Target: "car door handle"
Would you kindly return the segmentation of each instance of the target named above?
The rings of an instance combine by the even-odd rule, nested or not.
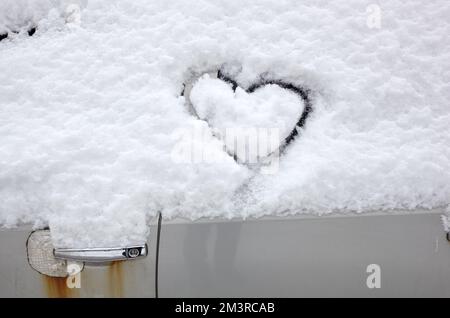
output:
[[[73,261],[90,263],[103,262],[119,261],[128,260],[145,257],[148,253],[148,249],[147,244],[141,244],[143,245],[138,245],[126,247],[98,248],[85,248],[81,249],[55,248],[53,251],[54,257],[57,259],[69,260]]]

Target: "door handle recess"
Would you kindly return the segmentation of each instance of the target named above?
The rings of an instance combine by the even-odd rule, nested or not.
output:
[[[29,265],[38,272],[47,276],[54,277],[66,277],[73,274],[74,266],[69,265],[77,265],[78,273],[84,269],[84,265],[105,265],[114,261],[118,261],[131,260],[147,256],[148,252],[148,246],[144,243],[124,247],[102,248],[55,248],[52,243],[50,231],[47,229],[33,231],[28,238],[26,243],[27,257]]]

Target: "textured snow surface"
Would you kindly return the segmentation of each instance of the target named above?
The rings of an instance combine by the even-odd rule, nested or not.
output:
[[[250,136],[249,129],[253,129],[253,136],[257,138],[259,132],[260,143],[266,146],[264,150],[260,150],[259,157],[266,157],[280,146],[280,140],[284,140],[293,130],[305,107],[303,99],[295,93],[274,84],[270,84],[263,86],[252,93],[248,93],[238,86],[234,93],[231,85],[217,78],[212,79],[206,74],[195,82],[190,95],[191,102],[199,118],[207,121],[215,135],[224,143],[228,152],[235,155],[242,162],[246,162],[248,155],[245,151],[239,152],[236,145],[237,141]],[[271,129],[274,135],[272,145],[269,141]],[[255,138],[254,147],[259,143]],[[245,147],[245,143],[240,144]],[[256,156],[258,151],[254,151]]]
[[[50,224],[57,245],[115,245],[144,239],[147,229],[143,224],[160,209],[165,217],[241,217],[304,213],[323,214],[342,211],[364,212],[376,209],[436,207],[450,203],[450,1],[386,0],[376,2],[361,0],[318,1],[278,0],[274,1],[202,0],[196,1],[92,0],[81,10],[81,23],[68,23],[45,1],[19,1],[27,7],[18,16],[10,1],[0,0],[0,28],[26,24],[30,15],[38,28],[34,37],[20,36],[0,41],[0,223],[7,227],[30,221],[37,226]],[[206,123],[196,119],[187,111],[180,93],[190,70],[210,70],[224,63],[238,64],[243,68],[235,77],[242,87],[254,83],[262,73],[299,84],[311,90],[314,110],[299,138],[294,141],[280,160],[278,172],[272,175],[256,175],[227,155],[218,139],[209,134],[198,142],[222,159],[219,163],[178,163],[173,161],[173,149],[196,127],[208,129]],[[283,101],[283,112],[274,115],[269,103],[264,106],[268,117],[289,114],[291,99],[276,88],[265,87]],[[209,96],[219,104],[204,107],[228,108],[233,102],[227,87],[215,87],[223,99]],[[376,4],[380,10],[381,24],[378,28],[367,22]],[[258,96],[241,97],[242,107],[256,107]],[[238,194],[246,183],[245,197]],[[268,118],[261,115],[261,124]]]
[[[0,34],[8,33],[12,31],[17,32],[25,30],[25,31],[34,26],[41,20],[46,17],[49,12],[53,7],[49,0],[36,0],[32,1],[20,0],[0,0]]]
[[[275,85],[266,85],[250,95],[240,87],[234,93],[227,83],[219,79],[211,79],[206,73],[193,87],[190,97],[193,104],[198,114],[201,119],[206,119],[211,126],[223,130],[230,127],[243,128],[249,127],[260,128],[266,128],[271,127],[279,129],[282,137],[286,138],[292,130],[304,108],[304,103],[302,99],[294,93]]]
[[[84,7],[87,3],[87,0],[0,0],[0,34],[4,34],[12,32],[17,32],[26,31],[40,23],[42,27],[44,20],[50,20],[54,23],[57,18],[66,18],[71,11],[71,5],[76,5],[80,8]]]

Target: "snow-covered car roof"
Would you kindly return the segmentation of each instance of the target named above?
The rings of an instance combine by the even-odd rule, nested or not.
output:
[[[19,37],[0,41],[0,223],[7,227],[26,222],[63,229],[68,244],[87,237],[105,244],[140,240],[146,233],[145,220],[161,210],[164,217],[183,217],[193,219],[204,217],[250,217],[304,213],[325,214],[342,211],[364,212],[379,209],[434,207],[450,204],[450,26],[448,1],[378,1],[342,0],[330,2],[318,1],[230,1],[127,1],[95,0],[82,5],[80,19],[71,24],[64,15],[48,15],[47,7],[23,1],[28,16],[33,15],[37,30],[33,37]],[[244,88],[266,75],[307,87],[311,92],[314,109],[306,125],[279,160],[278,170],[272,174],[254,174],[247,166],[238,163],[224,151],[222,142],[205,122],[190,114],[180,93],[188,74],[210,70],[226,64],[240,65],[234,79]],[[204,82],[197,96],[198,103],[216,101],[214,109],[223,111],[234,99],[235,107],[249,107],[246,103],[254,97],[213,82]],[[186,144],[189,150],[199,146],[217,161],[209,162],[204,158],[182,163],[173,159]],[[20,1],[2,1],[0,26],[10,25]],[[284,107],[284,100],[274,91],[264,97],[270,107]],[[254,117],[265,121],[268,115],[253,109]]]

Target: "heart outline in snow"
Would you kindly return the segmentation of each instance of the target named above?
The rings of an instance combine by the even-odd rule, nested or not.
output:
[[[219,69],[214,71],[200,73],[193,76],[183,84],[183,89],[180,95],[185,97],[187,107],[191,114],[192,114],[198,119],[206,122],[210,128],[214,130],[214,127],[205,119],[200,117],[195,107],[190,99],[190,94],[193,87],[199,78],[206,74],[207,74],[212,78],[217,78],[231,85],[233,92],[239,87],[249,94],[253,93],[259,89],[267,85],[275,85],[294,93],[303,101],[302,110],[292,130],[279,146],[278,150],[271,153],[266,157],[272,156],[275,152],[280,155],[284,153],[286,149],[299,134],[298,129],[304,127],[308,118],[313,110],[312,103],[310,96],[310,90],[299,86],[291,82],[279,79],[269,78],[261,75],[256,83],[250,85],[245,89],[234,80]],[[238,162],[236,154],[227,152],[232,156],[236,162]]]

